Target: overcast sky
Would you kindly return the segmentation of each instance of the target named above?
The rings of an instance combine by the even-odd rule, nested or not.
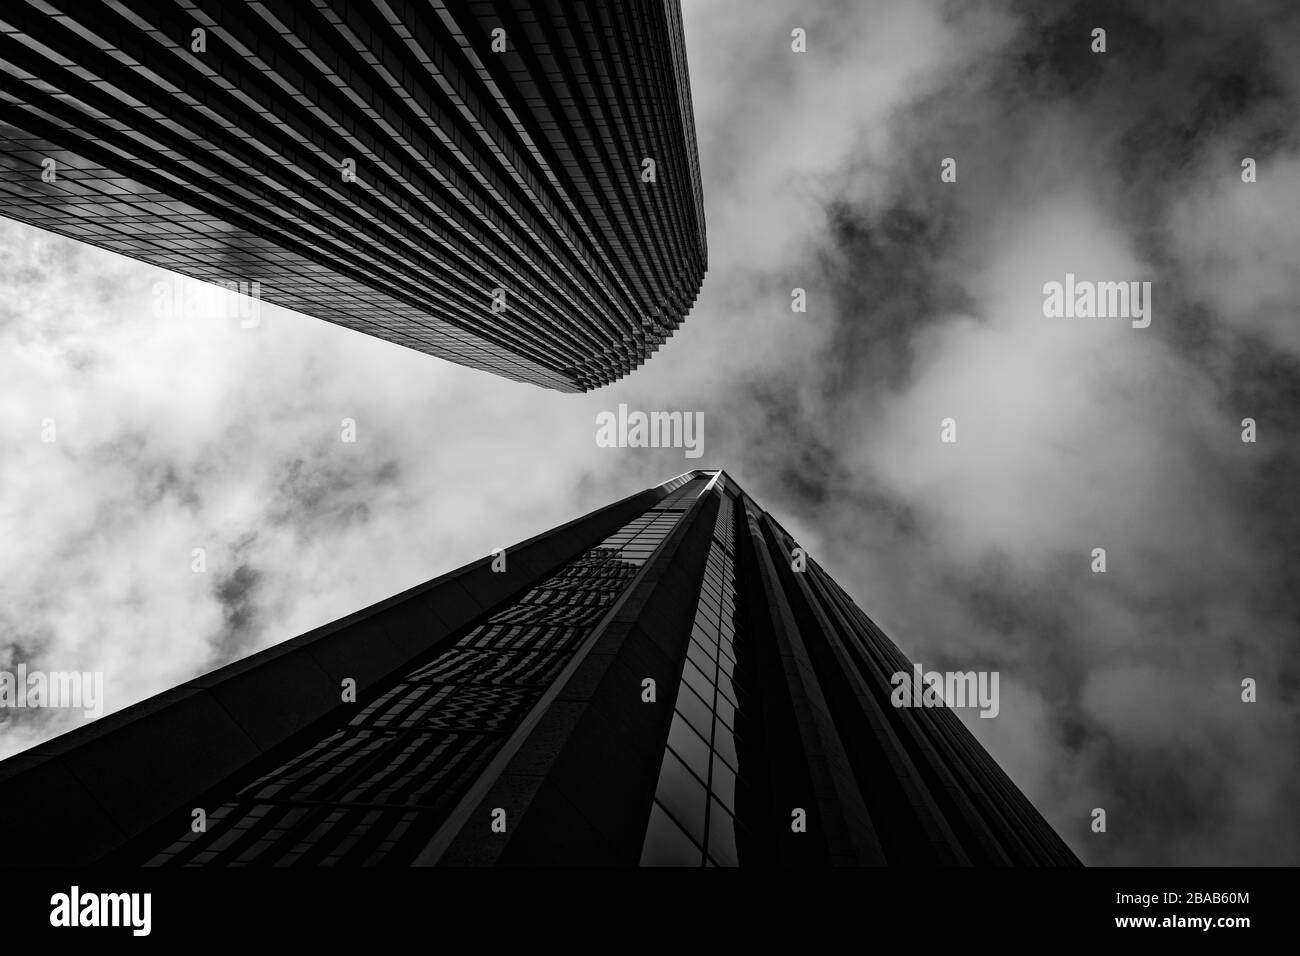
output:
[[[1297,668],[1300,609],[1298,421],[1300,417],[1300,125],[1300,24],[1293,4],[1232,2],[1051,5],[992,3],[685,1],[686,28],[708,219],[710,271],[693,314],[654,358],[622,383],[579,397],[516,384],[266,305],[255,330],[220,312],[159,320],[151,288],[166,272],[0,219],[0,669],[103,670],[109,708],[115,710],[693,467],[724,467],[795,535],[913,660],[931,668],[1000,672],[1000,715],[966,723],[1088,864],[1293,863],[1300,861]],[[680,450],[597,448],[594,416],[623,402],[636,409],[703,411],[705,456],[687,461]],[[1044,317],[1042,286],[1070,272],[1084,280],[1152,282],[1152,321]],[[77,718],[61,711],[0,711],[0,758],[68,729]],[[1088,831],[1091,808],[1107,809],[1107,833]],[[1242,678],[1258,680],[1259,703],[1241,703]],[[791,28],[807,29],[808,52],[790,52]],[[1093,27],[1107,29],[1107,53],[1089,52]],[[807,289],[808,313],[790,312],[794,286]],[[339,441],[342,418],[357,420],[358,442]],[[1242,418],[1258,421],[1258,442],[1241,442]],[[1258,182],[1241,182],[1242,158],[1257,160]],[[191,572],[194,547],[207,549],[207,574]],[[1095,547],[1107,549],[1107,574],[1090,571]],[[945,417],[957,420],[957,443],[939,441]],[[957,182],[940,182],[940,162],[956,159]],[[56,421],[57,442],[41,442],[43,420]]]

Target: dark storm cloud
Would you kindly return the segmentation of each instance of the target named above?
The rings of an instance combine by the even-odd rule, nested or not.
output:
[[[341,452],[334,446],[345,444],[337,437],[316,440],[308,456],[296,455],[273,462],[269,469],[265,500],[259,525],[281,529],[288,535],[290,550],[306,554],[320,543],[333,540],[353,528],[365,529],[372,521],[371,503],[385,486],[396,486],[400,479],[400,465],[393,459],[377,459],[363,452]],[[214,575],[212,592],[219,605],[223,624],[210,638],[209,669],[237,660],[268,644],[268,633],[294,600],[289,594],[268,592],[268,573],[250,563],[248,556],[259,553],[258,534],[248,532],[215,557],[220,568]]]
[[[289,526],[302,536],[314,536],[324,525],[329,531],[351,522],[367,522],[371,516],[369,504],[378,489],[396,485],[401,479],[399,463],[391,458],[376,460],[363,449],[353,454],[337,454],[333,447],[335,440],[326,445],[318,446],[310,458],[298,456],[279,462],[273,470],[271,496],[266,513],[267,520],[275,524]]]
[[[222,630],[211,638],[210,668],[215,668],[245,656],[258,645],[262,623],[259,619],[259,601],[258,588],[264,576],[261,572],[247,564],[241,563],[227,573],[217,573],[214,582],[214,594],[220,605],[225,625]]]
[[[57,641],[57,636],[50,627],[16,621],[6,607],[0,607],[0,639],[7,635],[8,643],[0,643],[0,671],[17,676],[19,665],[35,660],[40,660]],[[36,707],[7,707],[0,707],[0,740],[7,736],[37,742],[71,729],[83,718],[84,712],[79,710]]]

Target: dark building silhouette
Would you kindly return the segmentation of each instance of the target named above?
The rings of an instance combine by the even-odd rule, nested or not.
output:
[[[160,3],[156,0],[11,0],[0,18],[0,214],[187,275],[259,294],[259,298],[448,360],[554,389],[579,392],[611,382],[640,365],[679,326],[698,293],[706,267],[705,228],[679,0],[589,2],[360,0]]]
[[[893,707],[891,674],[912,672],[911,664],[813,560],[799,563],[791,537],[723,472],[695,471],[593,512],[573,522],[0,762],[0,844],[6,864],[81,864],[104,861],[161,865],[922,865],[1075,865],[1074,855],[948,708]]]

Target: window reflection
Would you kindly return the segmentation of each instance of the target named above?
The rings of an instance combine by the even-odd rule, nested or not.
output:
[[[741,679],[733,645],[735,601],[734,509],[730,498],[723,496],[700,590],[673,718],[642,854],[642,865],[738,866],[736,807],[739,761],[735,726],[739,703],[736,685]]]

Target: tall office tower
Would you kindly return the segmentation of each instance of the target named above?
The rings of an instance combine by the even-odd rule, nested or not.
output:
[[[675,330],[695,301],[706,267],[705,227],[679,0],[259,0],[9,0],[0,11],[0,214],[275,303],[451,361],[562,391],[584,391],[613,381],[640,365]]]
[[[793,557],[795,544],[779,524],[722,472],[696,471],[618,502],[545,534],[86,726],[0,763],[0,860],[7,864],[302,865],[1070,865],[1077,859],[947,707],[893,707],[891,674],[912,674],[910,663],[814,561]]]

